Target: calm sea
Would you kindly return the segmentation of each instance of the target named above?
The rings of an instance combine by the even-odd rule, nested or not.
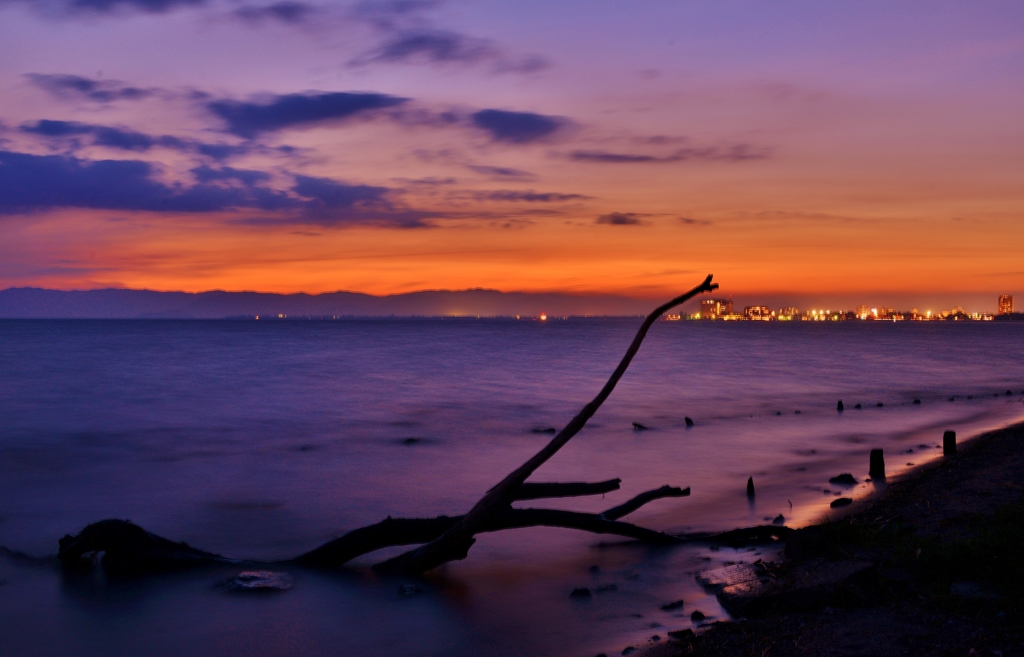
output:
[[[640,319],[494,320],[331,321],[0,321],[0,545],[35,556],[53,555],[59,538],[101,518],[127,518],[158,534],[230,556],[272,559],[293,556],[354,528],[392,516],[418,517],[460,513],[550,438],[531,429],[561,426],[598,391],[633,336]],[[791,526],[822,518],[838,491],[827,480],[842,471],[865,477],[870,448],[883,447],[891,474],[933,458],[946,428],[962,437],[1024,419],[1024,325],[984,323],[730,323],[663,322],[656,324],[627,375],[587,428],[533,477],[533,481],[597,481],[621,476],[622,489],[605,497],[550,501],[552,507],[599,511],[662,483],[692,487],[692,497],[656,501],[626,519],[666,531],[710,531],[761,523],[782,513]],[[724,619],[718,604],[693,582],[692,572],[723,562],[772,557],[771,551],[654,549],[567,530],[528,529],[483,536],[465,561],[444,567],[402,595],[399,581],[374,579],[365,569],[379,554],[335,575],[296,570],[293,590],[258,597],[226,594],[215,586],[234,572],[216,569],[126,581],[65,577],[53,565],[0,556],[0,641],[7,655],[337,655],[589,655],[620,650],[689,626],[693,609]],[[568,597],[574,587],[603,590],[586,599]],[[756,503],[744,495],[748,476],[756,481]],[[683,610],[662,611],[661,604],[684,598]],[[871,484],[860,484],[853,496],[871,494]]]

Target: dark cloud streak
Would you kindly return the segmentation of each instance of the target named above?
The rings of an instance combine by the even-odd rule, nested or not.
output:
[[[294,126],[308,125],[349,118],[356,115],[397,106],[406,103],[409,99],[376,93],[352,92],[293,94],[276,96],[266,103],[219,100],[206,103],[208,110],[226,122],[228,132],[250,140],[262,133],[275,131]]]
[[[351,225],[380,225],[398,227],[423,227],[432,214],[395,206],[388,198],[391,188],[346,183],[330,179],[298,175],[288,192],[261,185],[271,178],[266,172],[229,168],[197,167],[191,171],[197,183],[190,186],[179,183],[167,184],[154,180],[155,169],[150,163],[133,160],[86,160],[64,155],[37,155],[0,150],[0,215],[28,214],[59,208],[79,208],[128,211],[196,213],[255,210],[279,213],[273,218],[240,220],[250,224],[282,224],[338,226]]]
[[[102,103],[108,103],[120,100],[141,100],[153,95],[157,90],[134,87],[115,80],[95,80],[74,75],[29,73],[25,75],[34,85],[60,98],[78,97]]]
[[[317,10],[313,5],[287,0],[268,5],[262,6],[247,6],[236,9],[232,14],[248,23],[258,24],[271,20],[289,24],[297,24],[305,21]]]
[[[567,123],[562,118],[527,112],[520,112],[492,109],[485,109],[476,112],[471,115],[473,125],[489,134],[494,141],[519,144],[524,144],[540,140],[552,135]]]
[[[642,225],[645,223],[641,218],[647,215],[635,213],[630,213],[612,212],[612,213],[601,215],[596,218],[595,223],[600,224],[623,226],[629,226]]]
[[[695,160],[737,162],[764,159],[770,157],[770,150],[746,144],[737,144],[726,147],[692,147],[679,149],[666,156],[630,153],[622,153],[594,150],[573,150],[568,156],[572,161],[615,164],[656,163],[671,163]]]

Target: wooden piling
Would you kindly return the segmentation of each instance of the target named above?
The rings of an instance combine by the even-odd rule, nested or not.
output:
[[[869,475],[874,478],[885,478],[885,467],[883,451],[882,449],[874,449],[870,451],[869,470]]]
[[[956,454],[956,431],[948,430],[943,433],[943,456],[952,456]]]

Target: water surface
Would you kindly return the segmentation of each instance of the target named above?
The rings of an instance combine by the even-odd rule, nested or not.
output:
[[[639,319],[572,319],[546,322],[505,320],[217,321],[0,321],[0,545],[36,556],[55,554],[57,538],[104,517],[128,518],[153,532],[230,556],[272,559],[293,556],[352,529],[391,516],[459,514],[551,437],[530,429],[561,426],[597,392],[629,343]],[[552,501],[551,506],[597,512],[663,483],[692,487],[692,497],[656,501],[626,519],[665,531],[713,531],[759,523],[783,513],[791,527],[820,518],[839,491],[827,479],[843,471],[864,479],[869,449],[883,447],[892,474],[935,457],[943,429],[954,429],[962,437],[1024,417],[1024,326],[986,323],[663,323],[656,324],[625,378],[585,430],[533,477],[535,481],[592,481],[622,477],[622,490],[603,497]],[[12,654],[270,655],[351,653],[401,655],[535,654],[582,655],[612,651],[689,624],[693,608],[722,618],[724,612],[692,580],[692,572],[719,562],[772,557],[767,553],[600,545],[603,538],[559,529],[530,529],[483,536],[465,561],[447,566],[420,584],[417,595],[400,595],[398,581],[378,581],[359,568],[333,575],[296,570],[296,587],[283,594],[256,598],[225,594],[214,585],[234,572],[215,570],[123,582],[64,577],[53,568],[0,558],[0,633]],[[567,597],[575,586],[616,586],[584,601]],[[662,612],[662,603],[685,598],[683,612]],[[752,505],[743,490],[750,475],[758,488]],[[852,493],[869,494],[871,485],[862,483]]]

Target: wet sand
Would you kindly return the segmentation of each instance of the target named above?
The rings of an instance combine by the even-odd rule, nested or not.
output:
[[[1024,422],[959,443],[957,455],[941,458],[892,481],[880,499],[860,501],[842,520],[834,517],[826,529],[838,541],[814,556],[836,559],[862,559],[875,564],[869,581],[839,592],[834,603],[807,610],[781,608],[757,618],[708,625],[701,634],[648,643],[643,652],[651,657],[674,657],[678,655],[805,655],[809,656],[982,655],[1024,655],[1024,573],[1018,558],[1007,559],[999,540],[1019,540],[1024,486]],[[1013,558],[1024,545],[1015,544]]]

